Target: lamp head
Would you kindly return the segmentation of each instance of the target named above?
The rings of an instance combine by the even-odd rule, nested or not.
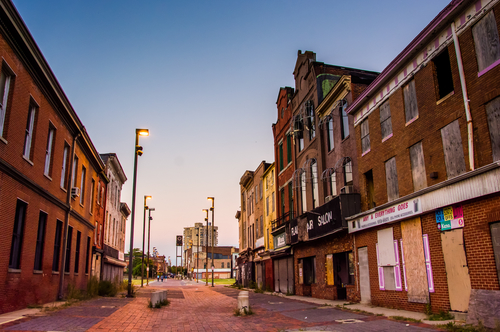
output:
[[[149,208],[149,211],[155,211],[155,208]]]
[[[142,136],[149,136],[149,130],[147,129],[136,129],[136,134]]]

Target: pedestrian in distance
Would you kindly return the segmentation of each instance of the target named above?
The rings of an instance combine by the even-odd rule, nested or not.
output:
[[[161,276],[157,275],[157,281],[159,282],[160,277]]]
[[[161,279],[161,281],[162,283],[164,278],[162,274]]]

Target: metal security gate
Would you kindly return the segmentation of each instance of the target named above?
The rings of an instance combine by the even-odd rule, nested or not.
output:
[[[278,260],[274,260],[273,264],[274,266],[274,290],[277,292],[293,294],[294,292],[294,278],[293,257],[289,257],[287,258],[283,258]]]

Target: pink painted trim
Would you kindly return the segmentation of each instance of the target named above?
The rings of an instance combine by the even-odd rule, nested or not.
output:
[[[437,38],[436,39],[434,43],[435,49],[439,48],[439,37]]]
[[[362,152],[362,156],[363,156],[370,152],[372,150],[370,149],[369,149],[363,153]]]
[[[386,137],[381,141],[384,142],[393,136],[393,133],[392,133]]]
[[[395,257],[396,261],[396,266],[394,267],[395,283],[395,287],[396,291],[402,291],[401,274],[400,263],[399,259],[398,240],[394,240]]]
[[[414,69],[417,68],[417,61],[415,58],[413,61],[413,67]]]
[[[429,292],[433,293],[434,292],[435,292],[433,280],[433,275],[431,261],[430,254],[429,241],[428,236],[429,235],[425,234],[423,235],[424,253],[426,265],[428,282]]]
[[[460,25],[461,25],[465,24],[466,20],[466,18],[465,14],[463,14],[460,19]]]
[[[450,26],[447,30],[447,37],[450,37],[452,34],[452,30]]]
[[[408,122],[404,125],[407,126],[414,122],[415,121],[419,118],[418,114],[416,117],[412,119]]]
[[[384,274],[383,267],[382,268],[379,264],[379,257],[378,242],[376,245],[377,261],[378,269],[379,285],[379,289],[381,290],[385,290],[384,278]]]
[[[381,91],[380,94],[380,99],[384,98],[383,97],[383,91]]]
[[[387,85],[387,92],[388,94],[390,90],[390,86],[388,85]]]
[[[481,0],[478,0],[475,4],[475,8],[477,13],[478,12],[480,11],[482,7],[481,2]]]
[[[408,289],[407,281],[406,276],[406,272],[404,256],[403,244],[403,240],[402,239],[400,240],[401,250],[402,261],[403,269],[404,281],[405,287],[406,292]]]
[[[423,53],[424,60],[425,59],[426,59],[428,55],[427,49],[425,49]]]
[[[407,75],[407,68],[405,68],[404,71],[404,77],[408,76]]]
[[[398,77],[396,76],[394,80],[395,85],[397,86],[398,84]]]
[[[487,72],[495,67],[499,64],[500,64],[500,59],[499,59],[489,66],[482,71],[478,73],[478,77],[480,77]]]

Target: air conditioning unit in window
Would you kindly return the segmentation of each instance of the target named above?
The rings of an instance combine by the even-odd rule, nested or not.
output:
[[[334,196],[333,196],[329,195],[331,196],[326,196],[325,199],[325,203],[326,203],[332,200]]]
[[[79,197],[80,195],[80,188],[76,187],[72,187],[71,189],[71,193],[72,197]]]
[[[354,193],[353,186],[345,186],[343,187],[342,187],[340,191],[342,194],[353,193]]]

